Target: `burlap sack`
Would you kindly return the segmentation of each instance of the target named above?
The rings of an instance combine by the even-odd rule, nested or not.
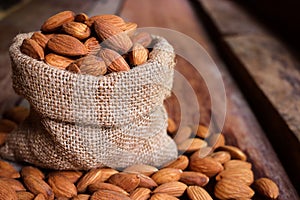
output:
[[[0,151],[1,156],[8,159],[28,162],[44,168],[85,170],[96,167],[105,166],[116,168],[121,168],[140,163],[159,166],[177,157],[176,145],[166,132],[167,122],[167,115],[163,105],[163,100],[170,95],[173,81],[174,65],[174,49],[164,38],[154,36],[154,45],[148,62],[127,72],[112,73],[102,77],[76,74],[51,67],[40,61],[35,60],[21,53],[19,48],[24,38],[30,37],[32,33],[28,34],[19,34],[14,40],[9,51],[12,60],[13,78],[13,86],[16,92],[28,100],[31,106],[31,112],[29,118],[7,137],[7,141]]]

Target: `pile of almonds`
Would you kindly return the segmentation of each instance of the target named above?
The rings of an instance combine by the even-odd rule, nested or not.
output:
[[[136,33],[137,24],[132,22],[126,22],[119,16],[109,14],[90,17],[83,13],[77,14],[71,11],[63,11],[52,16],[45,21],[41,27],[41,31],[33,33],[32,37],[24,40],[20,48],[21,52],[35,59],[43,61],[49,65],[62,70],[67,70],[76,73],[83,74],[87,74],[95,76],[101,76],[112,72],[127,71],[134,67],[142,64],[146,62],[149,54],[152,38],[150,34],[145,32]]]
[[[12,165],[5,161],[0,161],[0,199],[41,200],[47,199],[100,200],[124,200],[128,199],[139,200],[170,200],[183,199],[200,200],[223,199],[251,199],[255,192],[268,198],[275,199],[279,196],[279,190],[276,184],[272,180],[265,178],[254,179],[251,163],[247,162],[247,157],[239,148],[225,144],[225,137],[221,134],[213,134],[209,132],[207,127],[202,125],[180,127],[179,130],[173,120],[169,118],[168,123],[168,133],[171,135],[178,146],[178,151],[182,153],[177,159],[159,168],[152,166],[141,164],[130,166],[120,171],[110,168],[97,168],[86,171],[51,171],[38,168],[34,166],[24,166],[19,173]],[[4,118],[0,120],[0,144],[3,145],[8,134],[15,128],[27,117],[29,113],[28,109],[21,107],[16,107],[3,114]]]

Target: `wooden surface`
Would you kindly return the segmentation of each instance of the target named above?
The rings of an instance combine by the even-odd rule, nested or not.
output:
[[[227,109],[225,125],[222,131],[224,133],[228,143],[239,147],[246,152],[248,159],[252,162],[256,178],[263,177],[270,177],[279,185],[281,193],[279,200],[288,200],[299,199],[265,134],[252,112],[250,108],[227,69],[222,58],[216,53],[220,46],[215,46],[208,34],[203,23],[203,19],[196,15],[196,12],[187,0],[166,0],[162,1],[158,0],[144,0],[108,1],[76,1],[69,5],[67,0],[63,1],[53,1],[49,2],[33,0],[15,13],[14,17],[8,17],[0,22],[0,27],[2,31],[4,27],[8,30],[6,33],[0,32],[0,54],[3,58],[0,62],[0,82],[1,90],[0,105],[4,110],[8,106],[3,102],[12,102],[12,97],[7,96],[8,93],[14,96],[10,84],[11,84],[9,76],[10,70],[9,61],[7,55],[7,49],[11,40],[16,33],[31,31],[39,29],[41,23],[50,15],[60,10],[64,10],[68,9],[77,12],[85,12],[91,15],[105,13],[118,13],[127,20],[137,22],[140,27],[147,27],[151,26],[169,28],[180,32],[192,38],[203,46],[213,59],[217,65],[221,73],[224,83],[226,91],[226,101]],[[211,100],[206,86],[204,80],[187,61],[178,56],[176,69],[178,73],[186,78],[196,94],[199,105],[199,109],[189,108],[188,111],[180,111],[178,98],[175,97],[169,98],[166,104],[172,117],[179,121],[181,112],[187,112],[187,114],[196,117],[200,111],[200,123],[208,124],[211,114]],[[182,92],[180,101],[184,100],[184,104],[189,105],[190,98],[188,94],[181,85],[180,79],[175,79],[175,83],[176,90]],[[179,41],[173,45],[181,46],[189,52],[189,47],[184,46],[185,44]],[[190,49],[191,55],[197,58],[197,53]],[[34,15],[27,14],[35,10]],[[18,19],[23,19],[22,24]],[[257,195],[254,199],[260,199]],[[243,30],[248,31],[246,26]],[[217,76],[217,74],[212,74],[212,76]]]
[[[215,33],[219,33],[216,36],[220,42],[220,51],[227,59],[230,64],[231,71],[237,80],[245,95],[248,99],[259,120],[266,132],[268,137],[297,189],[300,190],[300,178],[298,171],[300,167],[300,114],[300,63],[293,51],[277,38],[271,32],[267,30],[244,10],[231,1],[204,0],[200,0],[202,6]],[[249,29],[239,29],[239,27],[249,27]]]

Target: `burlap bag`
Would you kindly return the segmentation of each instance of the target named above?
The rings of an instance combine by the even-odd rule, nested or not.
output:
[[[121,168],[140,163],[159,166],[177,157],[176,145],[166,132],[167,122],[167,115],[163,105],[164,99],[170,95],[173,81],[174,65],[174,49],[164,38],[154,36],[154,45],[148,62],[127,72],[112,73],[103,77],[75,74],[49,66],[43,62],[35,60],[21,53],[19,48],[24,38],[30,37],[32,33],[28,34],[19,34],[14,40],[9,50],[12,62],[13,76],[13,86],[16,92],[28,100],[31,106],[30,117],[13,132],[9,135],[5,144],[0,150],[1,156],[7,159],[28,162],[44,168],[85,170],[96,167],[107,166],[114,168]]]

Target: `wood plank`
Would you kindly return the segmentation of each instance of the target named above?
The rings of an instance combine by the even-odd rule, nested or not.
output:
[[[248,105],[226,68],[224,63],[218,55],[216,51],[217,47],[213,46],[202,20],[198,18],[193,11],[191,6],[187,1],[179,0],[180,1],[166,0],[162,1],[156,0],[151,1],[143,0],[137,1],[131,0],[127,0],[124,5],[120,14],[128,20],[137,22],[142,27],[149,27],[149,26],[170,28],[185,34],[191,37],[204,46],[213,58],[222,74],[226,90],[227,100],[227,108],[226,121],[223,130],[229,144],[236,145],[246,152],[250,160],[254,166],[255,177],[267,176],[275,180],[279,185],[281,192],[279,199],[283,200],[298,199],[297,195],[285,172],[259,124],[255,118]],[[198,96],[200,106],[200,113],[209,116],[210,109],[207,103],[209,96],[205,85],[201,79],[194,72],[191,65],[183,59],[178,58],[178,63],[175,69],[188,78]],[[173,109],[178,109],[176,102],[171,100],[168,105]],[[180,111],[172,111],[171,116],[180,119]],[[201,118],[201,123],[206,123],[207,118]],[[199,112],[199,109],[194,109],[192,115]],[[190,53],[193,54],[193,48]],[[182,83],[174,83],[179,85]],[[258,197],[253,198],[258,200]]]
[[[71,10],[77,13],[84,12],[91,16],[97,14],[113,13],[117,12],[122,3],[122,0],[112,0],[108,1],[104,0],[99,1],[89,0],[83,1],[79,0],[75,0],[71,3],[67,0],[55,0],[51,1],[31,0],[30,2],[26,2],[23,6],[13,10],[5,17],[0,22],[0,74],[0,116],[6,108],[7,109],[12,106],[21,99],[19,96],[15,94],[12,88],[11,75],[10,58],[9,60],[8,49],[12,40],[19,32],[29,32],[39,30],[42,23],[50,16],[63,10]]]
[[[224,1],[220,2],[215,0],[210,1],[204,0],[200,0],[202,5],[209,18],[214,31],[220,33],[216,36],[220,39],[221,50],[223,54],[227,56],[228,62],[233,63],[230,66],[232,73],[238,81],[256,114],[257,117],[264,128],[271,142],[282,162],[295,186],[300,190],[300,178],[298,171],[300,167],[300,118],[299,114],[300,108],[300,73],[299,69],[300,63],[291,49],[258,23],[257,23],[240,7],[235,4],[231,1]],[[223,26],[231,23],[234,24],[243,24],[243,26],[256,27],[262,31],[254,33],[244,32],[238,29],[230,29],[231,35],[224,31]],[[229,21],[227,15],[231,16]]]

